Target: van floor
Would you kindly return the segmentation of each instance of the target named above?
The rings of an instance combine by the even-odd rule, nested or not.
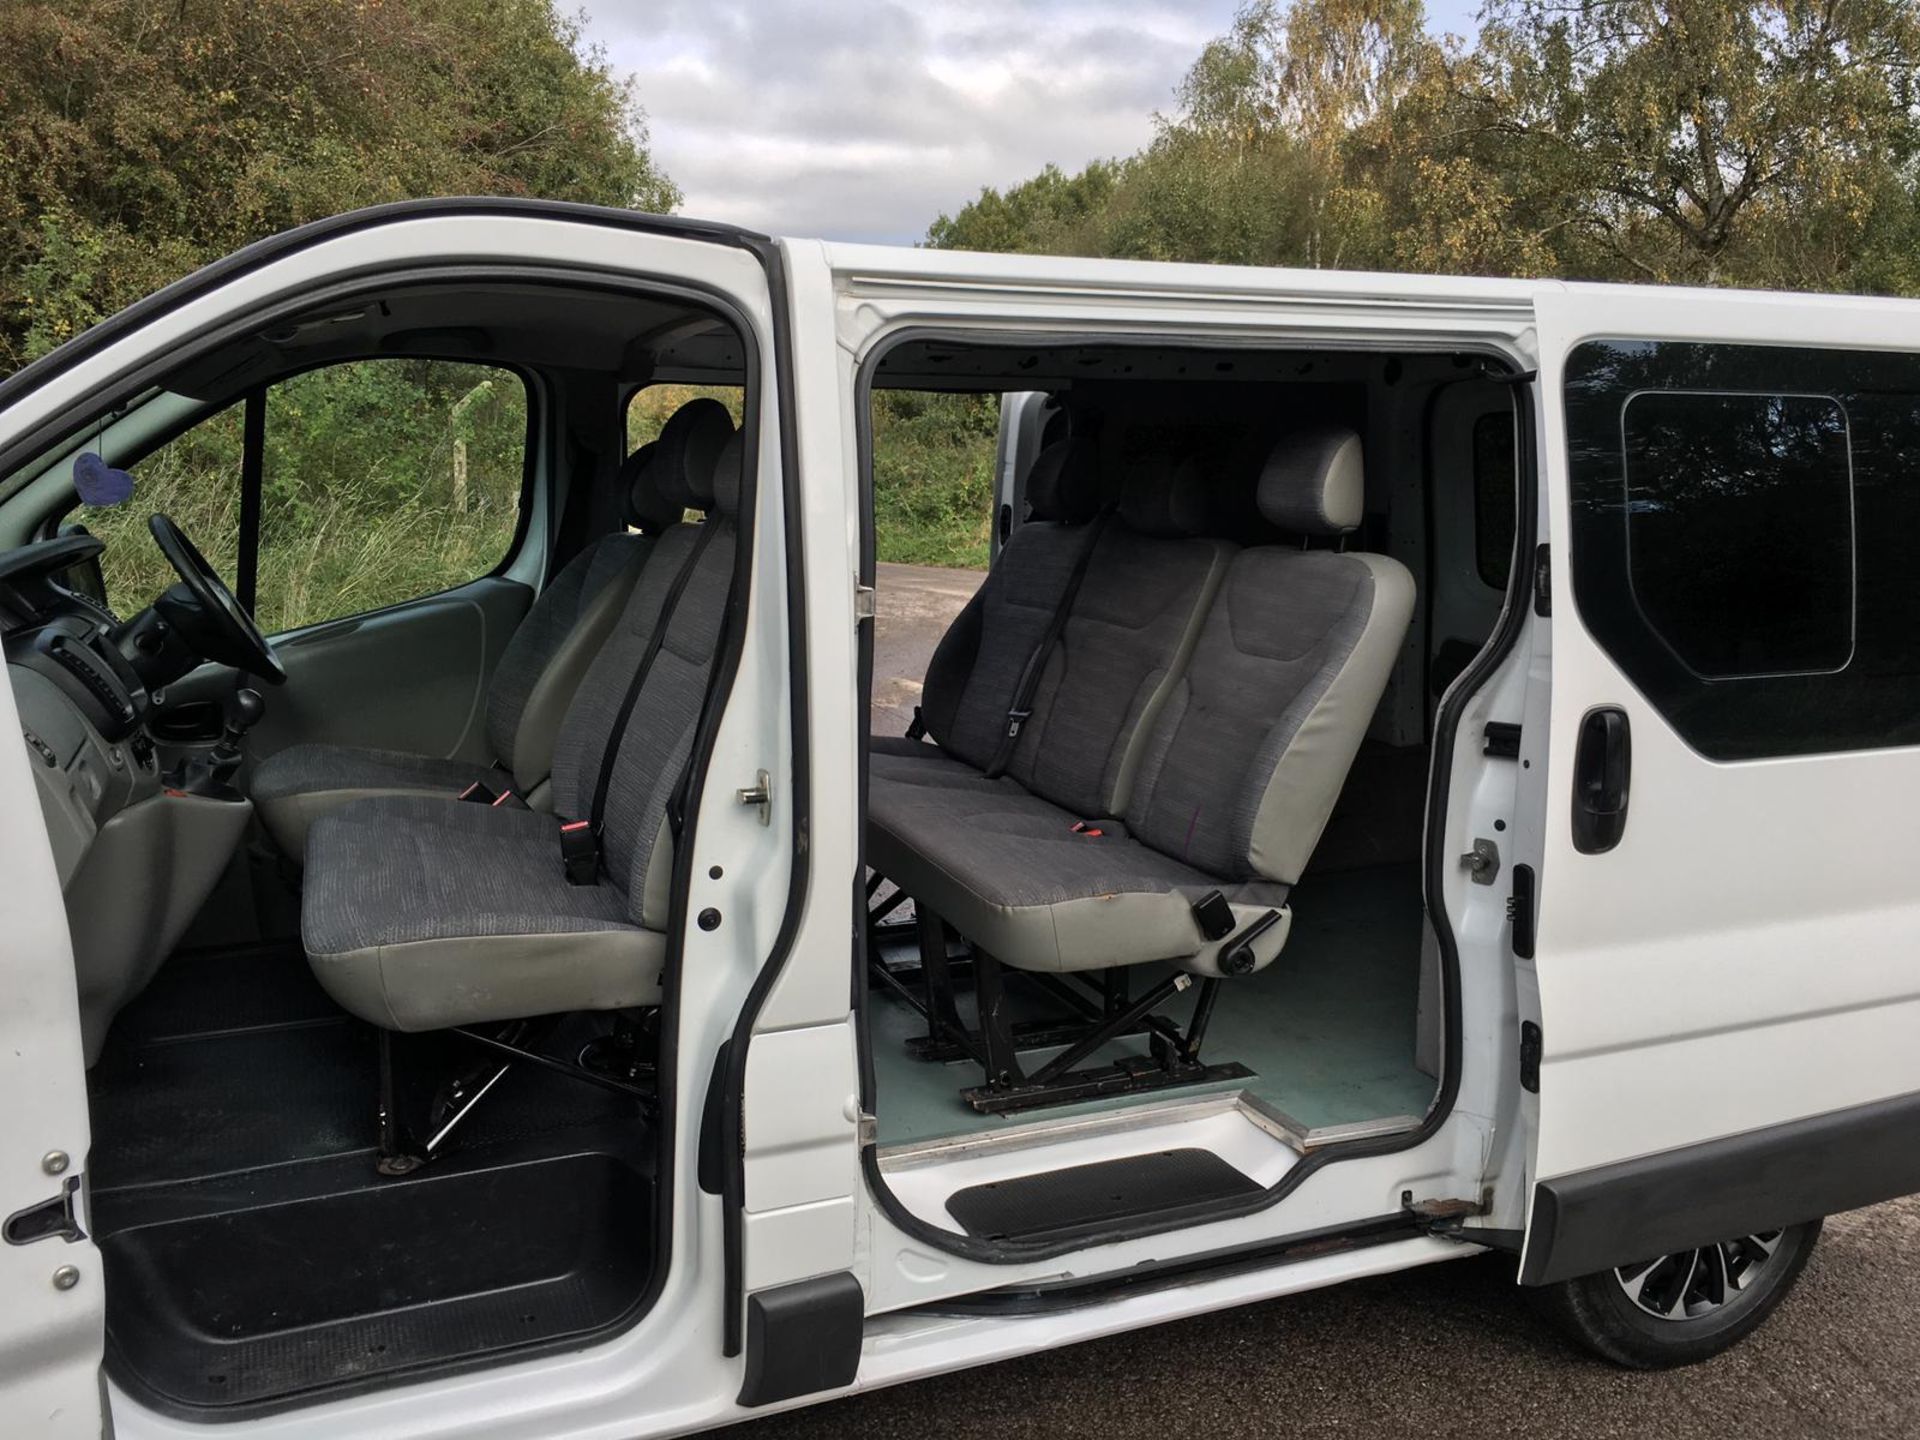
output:
[[[314,981],[297,945],[277,944],[177,954],[119,1019],[89,1080],[93,1143],[88,1165],[89,1219],[105,1260],[108,1370],[123,1388],[167,1413],[216,1419],[405,1376],[443,1373],[489,1357],[574,1344],[629,1317],[652,1277],[654,1184],[651,1137],[633,1100],[518,1063],[466,1118],[448,1155],[404,1178],[376,1175],[377,1033],[339,1010]],[[402,1114],[420,1116],[440,1081],[480,1057],[454,1036],[398,1036],[394,1055]],[[567,1053],[598,1034],[603,1021],[571,1017],[545,1041],[547,1053]]]
[[[1425,1114],[1438,1083],[1414,1063],[1423,916],[1417,863],[1309,874],[1292,897],[1294,919],[1288,942],[1275,963],[1253,976],[1225,981],[1209,1027],[1202,1057],[1208,1063],[1240,1062],[1254,1078],[1154,1091],[1002,1116],[980,1115],[961,1101],[959,1091],[981,1082],[979,1067],[971,1062],[931,1063],[913,1057],[906,1043],[927,1030],[920,1015],[878,983],[868,987],[879,1142],[889,1146],[978,1133],[1058,1117],[1101,1113],[1225,1090],[1242,1090],[1303,1132]],[[1058,1008],[1009,969],[1004,971],[1017,1022],[1056,1013]],[[1144,1041],[1119,1041],[1085,1063],[1097,1066],[1129,1050],[1144,1052]],[[1133,989],[1140,994],[1165,972],[1143,966]],[[962,1019],[974,1020],[971,993],[961,986]],[[1191,999],[1164,1011],[1184,1023]],[[896,960],[911,960],[916,956],[909,938]],[[1048,1052],[1023,1053],[1029,1070]]]

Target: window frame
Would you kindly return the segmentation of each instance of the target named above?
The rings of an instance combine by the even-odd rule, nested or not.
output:
[[[1713,685],[1771,679],[1802,678],[1842,674],[1852,663],[1858,651],[1859,586],[1859,547],[1852,415],[1841,397],[1825,392],[1687,388],[1668,389],[1642,386],[1622,397],[1617,418],[1623,504],[1621,553],[1626,591],[1647,632],[1699,683]],[[1665,399],[1712,398],[1766,401],[1802,400],[1824,402],[1840,415],[1845,452],[1845,479],[1847,535],[1846,653],[1838,664],[1830,666],[1767,669],[1711,674],[1700,670],[1680,651],[1644,603],[1635,577],[1634,562],[1631,453],[1628,442],[1628,414],[1636,401],[1649,396]]]

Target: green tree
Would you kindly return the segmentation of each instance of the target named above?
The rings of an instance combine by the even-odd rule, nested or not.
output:
[[[1432,39],[1419,0],[1251,0],[1227,34],[1203,49],[1149,148],[1068,178],[1056,169],[1004,191],[990,190],[929,231],[929,244],[1224,262],[1643,279],[1908,293],[1919,290],[1920,5],[1898,0],[1490,0],[1474,45]],[[1063,224],[1056,195],[1084,197]]]
[[[164,283],[263,235],[357,206],[417,196],[460,194],[537,195],[665,211],[678,203],[678,191],[651,160],[637,97],[549,0],[40,0],[9,0],[0,15],[0,292],[0,371],[16,367]]]
[[[1495,168],[1520,176],[1570,209],[1572,238],[1595,241],[1612,260],[1573,254],[1577,269],[1617,269],[1652,280],[1833,285],[1880,205],[1899,202],[1916,146],[1916,74],[1920,67],[1920,10],[1909,0],[1577,0],[1494,0],[1481,35],[1478,83],[1462,86],[1460,114]]]

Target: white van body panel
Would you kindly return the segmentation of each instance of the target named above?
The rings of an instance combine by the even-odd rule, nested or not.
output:
[[[1920,922],[1912,859],[1920,850],[1920,750],[1892,749],[1719,764],[1700,755],[1642,697],[1581,621],[1567,564],[1553,565],[1553,706],[1542,808],[1545,822],[1538,961],[1522,967],[1537,987],[1545,1039],[1535,1175],[1544,1179],[1920,1090],[1920,979],[1912,947]],[[1538,296],[1544,393],[1559,394],[1569,350],[1585,338],[1619,337],[1914,351],[1914,306],[1874,299],[1574,286]],[[1625,705],[1632,720],[1632,810],[1618,849],[1595,856],[1573,850],[1568,762],[1582,715],[1597,705]],[[1542,450],[1550,532],[1564,537],[1570,524],[1567,432],[1562,407],[1548,403]]]

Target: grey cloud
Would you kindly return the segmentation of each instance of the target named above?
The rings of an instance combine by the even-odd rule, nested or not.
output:
[[[1234,0],[1111,0],[1098,6],[1073,0],[982,0],[942,7],[855,0],[629,4],[619,0],[589,0],[588,37],[604,45],[616,68],[634,73],[649,116],[655,155],[685,191],[687,212],[780,232],[843,238],[913,240],[936,215],[966,202],[984,185],[1017,182],[1051,160],[1072,170],[1095,158],[1129,152],[1151,138],[1153,110],[1168,108],[1174,88],[1207,37],[1226,28]]]

